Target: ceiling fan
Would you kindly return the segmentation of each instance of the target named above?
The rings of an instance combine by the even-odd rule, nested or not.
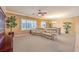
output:
[[[37,12],[36,16],[40,17],[44,17],[47,13],[48,12],[44,12],[40,10],[38,10],[38,14]],[[34,12],[33,15],[35,15],[35,14]]]
[[[38,16],[45,16],[43,15],[47,14],[47,12],[43,12],[40,10],[38,10]]]

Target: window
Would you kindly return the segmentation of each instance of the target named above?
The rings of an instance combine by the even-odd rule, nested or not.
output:
[[[46,21],[42,21],[41,24],[41,28],[46,28]]]
[[[21,28],[22,30],[26,30],[27,25],[26,24],[26,20],[21,20]]]
[[[22,19],[21,22],[21,29],[23,30],[32,29],[36,28],[37,23],[36,22],[35,20],[30,20]]]
[[[36,24],[37,26],[36,21],[33,21],[33,25],[32,23],[34,29],[35,27],[36,29]]]

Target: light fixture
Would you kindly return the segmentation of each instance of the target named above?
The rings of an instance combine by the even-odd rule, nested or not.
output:
[[[48,13],[46,12],[44,12],[40,10],[39,9],[37,13],[33,13],[34,16],[43,17]]]

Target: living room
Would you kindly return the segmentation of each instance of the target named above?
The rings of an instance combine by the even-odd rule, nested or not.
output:
[[[29,9],[34,8],[34,7],[27,7],[27,8],[26,7],[23,7],[23,8],[22,7],[18,7],[19,8],[18,10],[16,9],[15,11],[14,8],[17,8],[17,7],[11,7],[9,8],[9,7],[6,7],[6,15],[7,17],[10,17],[10,16],[16,16],[16,18],[17,20],[16,21],[19,24],[16,26],[16,28],[13,29],[13,31],[15,31],[15,34],[19,34],[24,31],[25,32],[25,30],[30,29],[31,28],[23,29],[23,28],[21,28],[22,25],[21,25],[23,21],[29,22],[28,20],[33,20],[34,21],[34,23],[37,23],[35,24],[35,27],[33,28],[34,29],[34,28],[51,28],[51,27],[57,27],[57,28],[61,28],[61,33],[65,33],[64,29],[63,29],[63,24],[64,22],[71,22],[72,23],[72,25],[75,25],[76,21],[75,18],[79,18],[77,16],[72,16],[70,15],[70,16],[66,15],[65,11],[63,14],[62,13],[59,13],[59,12],[62,12],[60,11],[58,12],[59,14],[57,14],[57,12],[56,13],[57,15],[52,16],[50,14],[48,15],[48,13],[46,11],[43,11],[43,12],[46,12],[46,14],[44,14],[44,16],[37,16],[41,14],[37,14],[42,11],[39,11],[40,10],[40,8],[44,9],[47,8],[47,7],[38,7],[39,9],[36,10],[36,11],[33,11],[33,12],[32,11],[30,16],[27,15],[26,17],[25,15],[22,14],[26,12],[27,13],[28,11],[27,12],[26,11],[24,11],[24,8],[28,9],[30,11]],[[73,32],[73,33],[75,32],[75,28],[74,28],[75,26],[72,26],[70,30],[71,31],[71,34]],[[52,8],[55,8],[54,10],[57,8],[59,9],[59,7],[48,7],[52,9]],[[22,11],[24,11],[23,13],[21,11],[19,11],[19,9],[21,9],[22,8]],[[13,8],[14,11],[11,10],[8,10],[8,9],[12,9]],[[6,32],[9,31],[9,29],[8,30],[6,29]],[[42,26],[43,24],[42,23],[44,23],[44,26]],[[19,11],[19,12],[15,12],[17,10],[17,11]],[[63,8],[63,7],[60,7],[60,8]],[[37,8],[36,6],[35,8]],[[67,7],[65,9],[67,9]],[[37,12],[36,14],[35,12]],[[55,12],[53,14],[55,14]],[[32,21],[30,21],[31,23]],[[64,13],[65,13],[65,16]],[[69,8],[69,7],[68,7]],[[50,9],[49,9],[50,10]],[[20,12],[20,13],[19,13]],[[51,12],[50,12],[51,13]],[[73,14],[72,14],[73,15]],[[27,20],[27,21],[26,20]],[[28,24],[27,24],[28,25]],[[22,30],[23,30],[23,31]]]
[[[78,47],[76,43],[75,45],[76,40],[76,36],[78,29],[77,31],[78,26],[77,28],[78,22],[77,24],[79,16],[78,13],[79,7],[71,7],[55,6],[57,7],[53,6],[15,6],[17,7],[13,6],[7,6],[6,9],[5,14],[6,12],[6,22],[9,19],[15,18],[16,20],[15,22],[16,24],[17,25],[12,28],[11,29],[6,26],[8,25],[5,25],[5,31],[7,34],[8,35],[11,30],[13,33],[14,34],[10,33],[11,34],[12,34],[14,38],[13,39],[13,51],[16,52],[43,52],[41,51],[46,52],[69,52],[67,51],[71,52],[75,51],[75,49],[76,45],[78,49]],[[7,22],[4,24],[8,24]]]

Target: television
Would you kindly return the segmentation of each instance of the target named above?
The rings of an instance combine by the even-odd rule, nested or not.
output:
[[[1,7],[0,8],[0,49],[2,47],[4,39],[5,27],[5,15]]]

